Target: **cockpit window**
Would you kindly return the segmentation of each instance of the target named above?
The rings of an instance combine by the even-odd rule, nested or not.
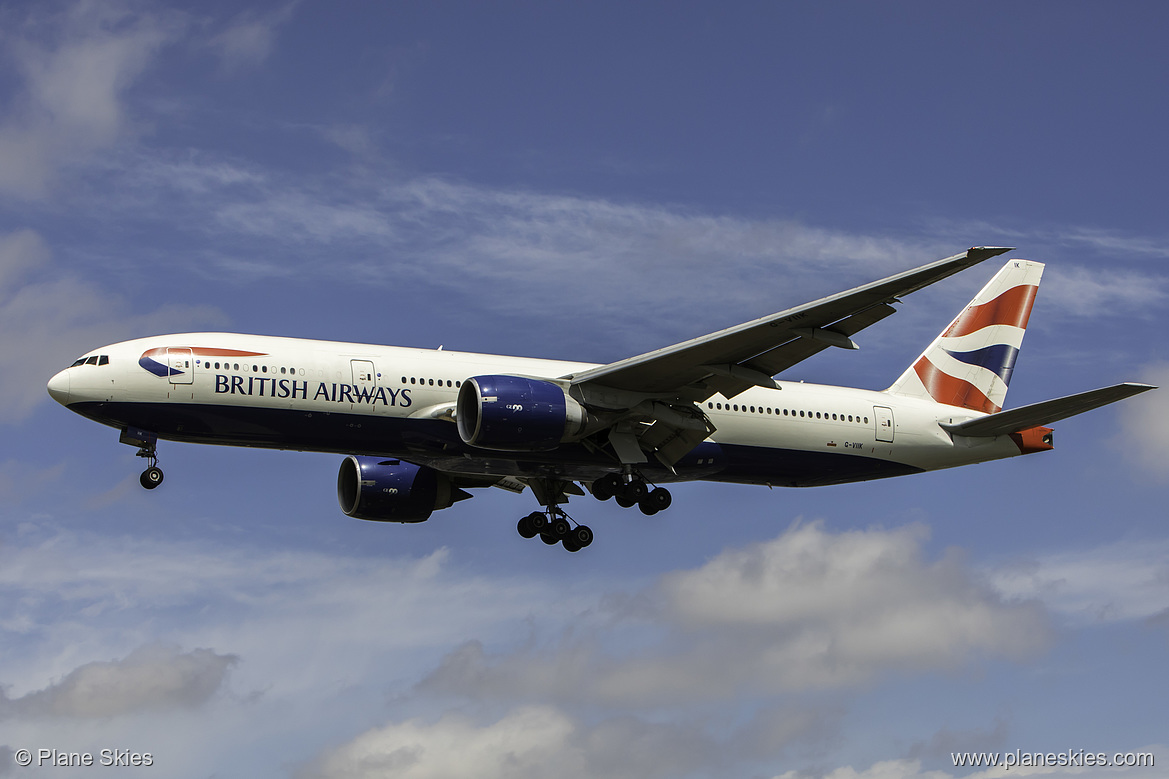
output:
[[[103,366],[109,364],[109,355],[96,355],[95,356],[83,357],[78,359],[69,366],[71,367],[75,367],[83,365],[92,365]]]

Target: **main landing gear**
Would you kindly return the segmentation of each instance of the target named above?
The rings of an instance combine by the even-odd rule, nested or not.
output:
[[[552,545],[559,543],[569,552],[576,552],[590,545],[593,540],[593,533],[587,525],[577,525],[574,529],[572,520],[558,506],[552,505],[545,511],[535,511],[519,520],[517,530],[522,537],[530,539],[538,535],[545,544]]]
[[[540,505],[544,506],[543,510],[535,511],[519,520],[517,530],[522,537],[530,539],[538,536],[547,545],[561,544],[568,552],[577,552],[593,542],[593,533],[589,527],[575,523],[560,506],[567,501],[570,494],[584,495],[583,491],[572,483],[554,475],[531,479],[528,483]]]
[[[547,484],[533,483],[533,489],[546,507],[544,511],[535,511],[519,520],[517,530],[522,537],[530,539],[538,536],[545,544],[552,545],[559,543],[568,551],[576,552],[590,545],[594,538],[590,528],[584,525],[576,525],[559,506],[559,501],[567,500],[563,482],[549,480]],[[615,497],[620,506],[627,508],[637,505],[644,514],[652,515],[669,507],[673,498],[668,490],[658,487],[651,489],[643,478],[630,470],[623,474],[611,473],[593,482],[591,488],[593,495],[603,501]]]
[[[605,501],[615,496],[617,504],[628,509],[636,505],[644,515],[652,515],[668,508],[672,502],[672,496],[667,489],[660,487],[650,488],[642,477],[635,474],[624,474],[611,473],[594,482],[591,487],[593,495],[599,500]]]

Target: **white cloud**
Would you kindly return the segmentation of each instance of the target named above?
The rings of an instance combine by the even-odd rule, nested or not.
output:
[[[11,686],[10,696],[26,696],[92,659],[124,654],[137,645],[159,640],[190,646],[209,646],[241,656],[237,679],[245,690],[263,689],[279,681],[278,696],[324,684],[361,684],[386,652],[409,654],[422,648],[452,646],[470,631],[493,636],[496,623],[515,625],[541,603],[537,587],[501,578],[485,581],[452,570],[445,549],[420,559],[353,558],[323,553],[224,548],[130,537],[106,537],[49,530],[31,522],[19,536],[0,546],[0,632],[27,649],[6,651],[4,684]],[[416,658],[418,675],[432,663],[433,654]]]
[[[51,252],[41,236],[32,230],[27,229],[0,236],[0,292],[6,291],[14,286],[16,282],[32,271],[48,264],[51,257]]]
[[[250,11],[239,14],[223,30],[212,37],[207,44],[219,57],[223,71],[230,74],[244,67],[259,65],[269,57],[274,47],[276,32],[281,25],[287,22],[298,2],[292,2],[267,14],[259,14]]]
[[[319,131],[324,138],[338,147],[358,157],[368,158],[376,156],[377,145],[374,140],[374,136],[369,127],[363,125],[349,124],[335,124],[320,128]]]
[[[970,569],[959,552],[952,550],[932,563],[922,559],[921,544],[927,534],[922,526],[828,534],[820,522],[794,528],[773,541],[723,553],[698,570],[667,575],[662,586],[675,620],[689,630],[746,631],[757,629],[786,636],[799,635],[820,647],[815,658],[807,658],[790,682],[835,684],[847,680],[854,668],[862,678],[878,667],[938,667],[961,661],[978,652],[1022,656],[1042,646],[1042,639],[1021,639],[1014,634],[1026,625],[1042,634],[1042,618],[1033,604],[1003,603]]]
[[[980,658],[1017,657],[1043,647],[1044,612],[1033,603],[1003,600],[955,553],[926,557],[920,527],[831,533],[819,524],[797,526],[773,541],[723,552],[704,565],[666,575],[649,587],[525,576],[475,576],[459,569],[444,550],[416,560],[56,532],[29,522],[0,546],[0,632],[7,646],[4,671],[11,713],[39,713],[41,718],[18,717],[20,745],[44,737],[68,718],[113,716],[131,731],[105,725],[107,737],[125,739],[150,711],[159,711],[153,743],[169,762],[190,751],[205,774],[247,744],[313,732],[300,751],[287,752],[304,777],[527,775],[639,777],[741,774],[743,768],[818,749],[838,736],[844,711],[830,701],[890,673],[919,674],[969,666]],[[873,779],[896,775],[938,779],[914,761],[896,761],[830,777]],[[216,649],[181,652],[172,646],[135,648],[154,641]],[[206,753],[207,718],[215,718],[216,750]],[[737,714],[709,716],[730,699]],[[797,693],[806,687],[830,690],[828,696]],[[933,739],[931,754],[954,739]],[[178,735],[199,733],[197,744]]]
[[[945,727],[938,730],[927,740],[914,743],[907,752],[909,758],[930,758],[934,760],[943,760],[955,753],[975,751],[988,752],[1003,749],[1007,742],[1009,729],[1006,720],[996,717],[994,729],[978,729],[956,730]]]
[[[577,316],[604,324],[605,333],[659,329],[672,335],[733,324],[727,314],[759,316],[960,251],[953,235],[980,234],[974,230],[934,230],[911,237],[832,229],[781,217],[745,217],[703,212],[674,205],[618,201],[581,195],[495,188],[438,176],[404,177],[384,162],[316,176],[293,176],[208,154],[186,153],[123,159],[105,171],[121,182],[119,199],[100,205],[157,219],[180,233],[198,228],[196,272],[313,280],[342,275],[357,285],[437,290],[469,297],[476,308],[509,317],[521,306],[525,317],[563,318],[566,298]],[[1051,264],[1042,294],[1046,310],[1067,316],[1150,312],[1161,306],[1169,292],[1160,275],[1135,271],[1120,273]],[[939,329],[993,268],[971,272],[968,291],[961,280],[906,300],[912,317]],[[331,143],[370,158],[372,141],[364,127],[340,125],[318,131]],[[183,225],[169,224],[173,212],[187,215]],[[167,203],[165,210],[142,204]]]
[[[1162,275],[1129,271],[1118,271],[1106,268],[1066,267],[1051,263],[1046,269],[1041,293],[1046,301],[1053,303],[1057,311],[1066,315],[1086,317],[1132,316],[1144,313],[1152,315],[1162,308],[1169,295],[1167,288],[1169,281]]]
[[[1067,244],[1089,246],[1098,251],[1110,255],[1141,255],[1154,258],[1169,258],[1169,248],[1163,238],[1157,239],[1127,235],[1111,230],[1099,228],[1088,228],[1079,227],[1045,234],[1046,238],[1061,240]]]
[[[1141,380],[1159,387],[1160,389],[1148,392],[1125,401],[1120,407],[1122,434],[1118,442],[1124,453],[1125,458],[1142,470],[1162,480],[1169,479],[1169,363],[1159,362],[1144,367],[1141,372]]]
[[[166,13],[142,13],[120,3],[79,2],[59,12],[36,12],[10,28],[4,36],[5,48],[23,79],[23,90],[0,121],[0,192],[26,198],[45,196],[63,166],[86,160],[93,152],[110,148],[126,134],[129,124],[122,96],[164,45],[173,40],[184,25],[178,15]]]
[[[236,161],[186,153],[169,158],[123,158],[107,171],[120,181],[118,198],[78,204],[79,209],[121,209],[137,218],[157,218],[170,230],[199,232],[190,241],[201,248],[191,270],[219,278],[226,272],[249,278],[349,279],[353,285],[437,290],[470,298],[476,309],[511,317],[521,307],[525,317],[563,318],[567,299],[576,317],[604,324],[605,333],[654,329],[689,332],[733,324],[726,316],[763,315],[956,252],[963,247],[937,239],[906,239],[826,229],[787,219],[754,219],[695,212],[680,207],[624,202],[574,195],[498,189],[428,175],[404,179],[393,170],[353,170],[331,176],[291,178]],[[330,137],[356,151],[368,150],[366,135],[338,130]],[[186,215],[182,225],[169,222],[175,212]],[[936,319],[943,324],[953,300]]]
[[[926,224],[927,234],[992,235],[1001,241],[1017,245],[1020,249],[1011,255],[1044,262],[1046,266],[1038,298],[1045,315],[1077,318],[1128,317],[1157,317],[1169,299],[1169,281],[1159,260],[1169,257],[1169,242],[1162,236],[1127,235],[1117,231],[1100,228],[1035,226],[1013,227],[976,221],[932,220]]]
[[[1041,646],[1043,615],[1032,605],[1006,603],[985,588],[956,554],[924,560],[920,528],[831,533],[818,524],[795,527],[772,542],[721,553],[705,565],[666,576],[649,588],[623,589],[622,583],[469,575],[452,564],[445,550],[421,559],[362,558],[318,552],[259,549],[53,531],[28,522],[0,548],[0,629],[7,646],[4,666],[9,699],[51,715],[89,710],[80,701],[115,700],[108,711],[144,712],[152,702],[171,701],[167,722],[203,699],[196,691],[216,690],[215,717],[227,723],[263,720],[238,736],[263,740],[308,727],[327,713],[338,724],[307,744],[335,743],[305,769],[306,776],[455,776],[468,760],[480,776],[536,774],[558,765],[560,776],[657,776],[712,775],[824,743],[838,733],[843,712],[824,700],[790,694],[807,687],[850,690],[890,672],[919,673],[964,666],[979,657],[1018,656]],[[188,673],[146,674],[152,663],[127,655],[136,647],[159,640],[184,646],[215,647],[209,654],[163,652],[155,667],[192,666]],[[700,714],[735,699],[735,719],[716,724]],[[474,699],[465,710],[436,715],[433,707],[451,696]],[[45,735],[33,722],[21,720],[21,743]],[[219,755],[233,748],[236,725],[224,725]],[[171,734],[165,748],[173,760],[187,742]],[[754,605],[734,606],[746,588],[755,587]],[[229,688],[218,673],[234,655]],[[398,691],[391,715],[384,710],[386,692]],[[720,599],[728,607],[722,615],[711,610]],[[391,722],[368,730],[371,718]],[[98,690],[87,699],[72,690]]]
[[[536,581],[529,577],[477,577],[452,564],[445,549],[421,558],[362,557],[238,544],[227,546],[52,530],[30,521],[5,532],[0,548],[0,636],[6,648],[0,681],[18,716],[5,719],[10,744],[66,743],[73,750],[101,740],[152,751],[170,776],[205,776],[241,766],[230,756],[247,753],[269,771],[278,752],[285,763],[308,760],[327,743],[346,740],[384,718],[387,694],[408,689],[446,649],[471,634],[509,641],[533,614],[545,624],[569,619],[585,607],[570,583]],[[154,660],[132,649],[155,641],[215,648],[193,652],[159,651]],[[417,701],[395,701],[394,714],[405,718]],[[114,715],[114,722],[77,720],[84,713]],[[230,680],[216,675],[232,657]],[[405,533],[406,528],[377,528]]]
[[[301,776],[334,779],[360,779],[364,777],[408,777],[418,779],[464,776],[475,776],[481,778],[536,779],[554,775],[564,777],[585,776],[585,756],[576,735],[577,726],[568,716],[548,707],[532,707],[518,710],[493,723],[481,726],[461,715],[449,714],[433,724],[412,720],[371,730],[323,757],[317,765],[303,772]]]
[[[60,464],[47,468],[38,469],[19,459],[8,459],[0,462],[0,501],[7,501],[37,494],[59,479],[64,470],[64,465]]]
[[[14,699],[7,698],[0,692],[0,716],[39,717],[74,717],[87,718],[115,716],[159,709],[198,707],[219,690],[229,669],[239,659],[234,656],[218,654],[208,648],[183,652],[176,646],[149,644],[138,648],[121,660],[90,662],[72,671],[60,681],[45,688]]]
[[[1009,597],[1041,600],[1050,610],[1064,615],[1075,624],[1089,624],[1148,618],[1169,609],[1169,542],[1162,540],[1126,540],[1093,549],[1044,553],[1032,558],[1014,560],[995,569],[989,576],[995,587]]]
[[[790,771],[775,777],[775,779],[954,779],[950,774],[939,771],[923,771],[919,760],[899,759],[878,762],[860,771],[848,766],[837,768],[827,773],[812,773],[801,771]]]
[[[365,777],[399,777],[403,779],[474,776],[480,779],[539,777],[637,777],[642,778],[722,775],[759,757],[773,758],[794,740],[808,736],[808,723],[815,718],[787,710],[752,725],[742,734],[723,741],[711,737],[700,724],[660,723],[629,716],[612,717],[592,723],[550,705],[530,705],[514,708],[497,718],[478,719],[462,712],[448,712],[432,722],[418,718],[374,727],[343,745],[328,750],[298,773],[299,779],[361,779]],[[754,735],[757,743],[747,742]]]
[[[464,695],[476,699],[507,699],[539,694],[556,699],[638,707],[794,691],[856,687],[884,673],[953,669],[982,656],[1021,658],[1044,648],[1049,635],[1043,610],[1034,602],[1006,602],[953,551],[932,563],[921,558],[922,528],[828,533],[819,522],[793,528],[771,542],[723,552],[701,568],[666,575],[649,597],[657,606],[649,620],[659,635],[652,648],[618,657],[605,649],[597,635],[579,630],[556,646],[490,655],[481,644],[470,642],[448,656],[419,689]]]

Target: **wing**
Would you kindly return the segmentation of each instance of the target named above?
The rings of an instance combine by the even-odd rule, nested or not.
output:
[[[830,346],[858,348],[849,336],[895,312],[891,302],[987,259],[1012,250],[1008,247],[975,247],[963,253],[797,307],[658,350],[564,377],[591,397],[602,397],[612,391],[638,394],[642,397],[689,403],[702,402],[718,392],[730,398],[753,386],[776,387],[773,376]]]

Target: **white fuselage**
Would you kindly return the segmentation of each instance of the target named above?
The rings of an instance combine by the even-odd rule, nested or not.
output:
[[[516,375],[554,379],[592,368],[592,364],[481,354],[226,333],[194,333],[137,339],[95,350],[50,381],[50,394],[74,411],[113,427],[142,429],[164,440],[396,457],[458,473],[491,476],[529,476],[543,468],[569,480],[590,481],[613,466],[591,448],[567,443],[551,453],[519,453],[482,450],[462,443],[451,415],[461,383],[473,376]],[[983,415],[971,410],[878,391],[779,381],[781,389],[753,388],[730,399],[717,395],[700,404],[716,431],[672,469],[646,464],[662,482],[701,479],[793,486],[839,483],[944,468],[1012,456],[1022,452],[1010,436],[971,438],[950,436],[941,426]]]

